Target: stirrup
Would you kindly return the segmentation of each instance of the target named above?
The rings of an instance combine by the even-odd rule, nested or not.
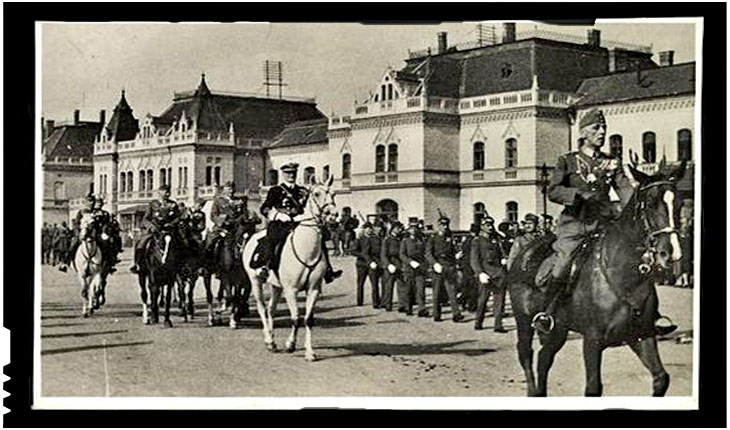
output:
[[[555,325],[554,318],[550,315],[544,312],[538,312],[533,318],[531,323],[531,327],[541,333],[546,334],[552,331]],[[549,328],[546,329],[541,323],[546,320],[550,321],[549,322]]]
[[[263,282],[264,282],[268,279],[269,273],[268,274],[268,270],[265,266],[260,268],[256,271],[257,278]]]

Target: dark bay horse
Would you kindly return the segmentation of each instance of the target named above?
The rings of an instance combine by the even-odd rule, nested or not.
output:
[[[518,329],[518,356],[527,380],[527,392],[529,396],[546,396],[548,375],[556,353],[564,346],[569,330],[583,334],[583,352],[586,375],[585,396],[602,396],[601,367],[602,353],[605,348],[628,344],[653,376],[653,396],[664,396],[669,386],[669,375],[662,365],[654,332],[654,323],[658,315],[658,301],[650,270],[657,266],[668,268],[671,263],[681,258],[677,229],[678,209],[675,184],[684,174],[686,162],[669,171],[663,161],[657,174],[649,176],[637,170],[635,162],[629,168],[639,184],[618,219],[588,241],[582,254],[582,266],[576,265],[566,292],[559,300],[554,313],[555,325],[552,331],[541,336],[542,346],[538,355],[536,386],[532,362],[533,316],[545,308],[546,295],[534,286],[535,274],[542,260],[552,253],[551,246],[554,236],[535,241],[521,253],[513,264],[506,278]]]
[[[138,277],[143,305],[143,319],[146,324],[159,323],[159,312],[160,294],[164,295],[164,326],[173,327],[170,318],[170,305],[177,274],[182,241],[175,227],[166,225],[158,232],[151,237],[143,252],[140,269]],[[148,291],[150,296],[150,308],[148,311]]]
[[[206,268],[203,256],[203,238],[202,234],[205,229],[205,215],[201,210],[197,210],[192,213],[191,218],[185,222],[180,223],[179,228],[181,242],[177,278],[176,282],[178,287],[179,308],[184,321],[194,318],[194,288],[199,276]]]

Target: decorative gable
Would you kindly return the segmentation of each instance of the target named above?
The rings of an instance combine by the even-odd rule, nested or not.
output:
[[[477,127],[474,132],[470,140],[473,143],[478,141],[485,142],[486,142],[487,138],[485,134],[482,130],[479,124]]]
[[[502,140],[506,140],[512,138],[519,140],[520,136],[512,120],[511,119],[502,135]]]
[[[339,153],[352,153],[352,148],[349,142],[349,138],[346,138],[341,146]]]

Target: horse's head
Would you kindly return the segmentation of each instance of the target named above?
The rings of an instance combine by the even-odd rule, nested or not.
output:
[[[307,206],[312,216],[318,220],[321,224],[329,222],[337,216],[337,210],[334,199],[334,194],[332,188],[334,178],[331,174],[325,183],[320,183],[313,177],[309,187],[309,196],[307,202]]]
[[[680,165],[673,168],[667,167],[665,159],[662,159],[657,173],[650,175],[645,174],[637,169],[636,162],[629,166],[632,174],[639,183],[635,196],[637,205],[635,218],[640,222],[645,231],[649,249],[656,263],[666,269],[673,262],[680,260],[682,256],[678,230],[679,210],[676,188],[676,183],[683,177],[686,167],[686,161],[682,161]]]

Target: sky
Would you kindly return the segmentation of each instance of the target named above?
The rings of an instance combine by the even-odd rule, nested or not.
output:
[[[476,40],[476,21],[427,25],[402,25],[247,23],[233,24],[87,24],[41,23],[41,56],[42,116],[59,121],[72,120],[74,109],[81,109],[81,120],[97,120],[101,108],[106,110],[108,120],[123,88],[136,118],[142,118],[147,114],[159,115],[172,101],[172,93],[196,89],[202,72],[211,90],[266,94],[263,82],[263,62],[267,60],[283,61],[284,96],[313,97],[324,114],[350,115],[356,99],[361,101],[375,88],[388,67],[397,69],[403,66],[409,50],[417,50],[436,45],[436,32],[447,31],[449,45]],[[695,25],[685,23],[597,23],[594,27],[576,26],[552,26],[525,21],[517,23],[517,33],[535,28],[585,37],[587,28],[601,29],[601,39],[651,46],[657,64],[659,51],[675,50],[675,64],[695,60]],[[484,23],[497,25],[498,36],[501,31],[500,23]]]

